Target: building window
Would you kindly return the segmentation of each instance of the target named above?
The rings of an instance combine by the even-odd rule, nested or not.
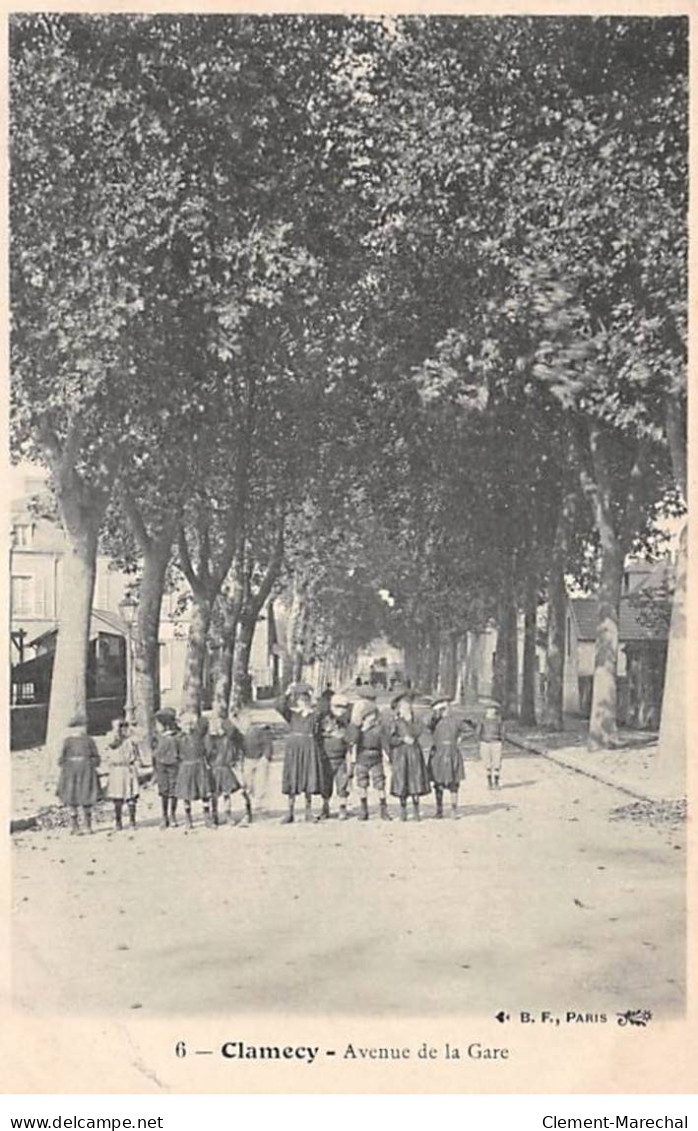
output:
[[[31,524],[21,523],[23,524],[15,524],[14,529],[14,544],[16,548],[27,548],[31,546],[33,541],[33,528]]]
[[[23,617],[35,615],[35,577],[16,575],[11,580],[12,617]]]
[[[96,591],[96,599],[95,604],[98,609],[109,610],[109,577],[107,569],[98,567]]]

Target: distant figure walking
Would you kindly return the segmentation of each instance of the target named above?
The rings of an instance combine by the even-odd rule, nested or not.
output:
[[[62,803],[71,808],[70,831],[73,835],[79,833],[78,812],[81,806],[83,810],[85,829],[88,833],[92,832],[92,808],[100,798],[100,786],[97,767],[100,763],[100,756],[95,742],[87,733],[86,718],[82,715],[76,715],[70,721],[68,735],[64,740],[59,758],[59,778],[57,788],[57,794]]]

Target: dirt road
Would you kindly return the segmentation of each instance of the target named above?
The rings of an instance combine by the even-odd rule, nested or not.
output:
[[[279,766],[274,765],[268,812],[251,827],[160,831],[157,827],[157,799],[149,789],[141,800],[137,833],[114,833],[102,826],[93,836],[71,837],[63,830],[14,836],[14,986],[17,1006],[32,1013],[143,1010],[143,1014],[241,1012],[492,1015],[498,1009],[652,1010],[657,1017],[681,1013],[684,993],[684,844],[682,831],[611,819],[611,811],[627,801],[617,792],[537,758],[508,751],[500,792],[488,792],[480,764],[469,762],[460,821],[435,821],[431,799],[426,799],[422,823],[382,823],[373,816],[369,822],[280,825]]]

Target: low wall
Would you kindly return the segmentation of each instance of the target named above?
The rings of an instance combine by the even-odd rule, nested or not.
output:
[[[48,713],[48,704],[31,704],[33,705],[12,706],[10,713],[10,727],[11,749],[18,750],[42,745],[45,739]]]
[[[45,742],[48,716],[48,704],[31,704],[11,707],[10,716],[11,750],[17,750],[40,746]],[[122,697],[93,699],[88,700],[87,709],[89,734],[103,734],[109,730],[112,719],[123,714],[124,703]]]

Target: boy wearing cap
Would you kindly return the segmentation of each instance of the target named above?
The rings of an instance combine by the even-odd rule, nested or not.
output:
[[[349,790],[349,775],[347,761],[349,745],[347,712],[349,705],[348,700],[340,694],[334,692],[329,701],[329,710],[319,719],[318,730],[318,740],[324,759],[322,802],[322,810],[318,820],[328,819],[331,815],[330,802],[335,786],[339,799],[339,820],[347,820],[347,801]]]
[[[162,812],[160,828],[176,827],[177,796],[175,790],[181,756],[179,730],[174,710],[163,708],[155,714],[156,730],[156,740],[152,759],[161,800]]]
[[[445,789],[449,790],[451,797],[451,812],[454,819],[458,818],[458,791],[465,776],[464,759],[459,745],[464,733],[464,723],[453,713],[451,701],[439,697],[432,704],[432,715],[429,740],[430,746],[428,761],[429,775],[434,787],[436,810],[435,817],[440,820],[443,816],[443,797]]]
[[[267,790],[270,766],[273,755],[273,737],[271,729],[267,723],[254,724],[243,734],[243,775],[248,794],[255,810],[258,811],[263,807]]]
[[[359,820],[365,821],[369,818],[368,801],[368,788],[370,783],[378,794],[381,820],[391,820],[388,810],[386,794],[386,780],[384,766],[384,755],[386,751],[386,738],[379,711],[375,699],[368,703],[359,721],[350,726],[350,740],[352,748],[360,805]]]
[[[489,788],[499,788],[502,757],[502,747],[504,736],[504,729],[501,717],[501,710],[498,702],[493,700],[486,705],[484,716],[477,728],[480,757],[486,768]]]

